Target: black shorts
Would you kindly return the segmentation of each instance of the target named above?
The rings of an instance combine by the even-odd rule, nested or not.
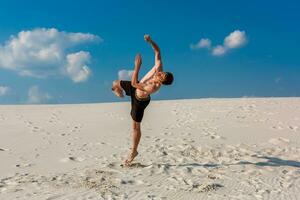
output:
[[[136,88],[132,87],[131,82],[132,81],[125,81],[121,80],[120,83],[121,86],[124,90],[126,94],[126,95],[131,97],[131,116],[133,120],[137,122],[141,122],[142,120],[145,108],[147,107],[150,102],[151,98],[150,97],[146,99],[138,99],[135,92],[136,90]]]

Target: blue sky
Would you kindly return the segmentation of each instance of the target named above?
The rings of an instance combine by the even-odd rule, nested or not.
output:
[[[135,53],[141,53],[143,60],[141,75],[151,68],[154,61],[152,48],[143,40],[144,33],[149,33],[160,47],[165,71],[173,71],[175,78],[174,85],[162,88],[158,94],[153,95],[153,99],[176,99],[218,97],[269,96],[300,96],[300,4],[296,1],[248,1],[161,1],[86,1],[57,0],[45,1],[11,1],[1,1],[0,15],[0,104],[49,103],[81,103],[123,101],[115,97],[110,90],[110,83],[117,78],[119,70],[132,70]],[[190,48],[202,39],[209,39],[210,45],[200,48]],[[227,50],[221,55],[214,55],[213,52],[217,45]],[[243,33],[242,38],[237,38],[238,44],[234,46],[236,38],[229,35],[235,31]],[[18,36],[20,31],[25,31],[28,35]],[[49,36],[54,29],[55,37]],[[227,37],[230,41],[225,43]],[[23,41],[23,37],[29,39]]]

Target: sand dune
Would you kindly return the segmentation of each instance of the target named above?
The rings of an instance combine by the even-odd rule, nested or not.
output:
[[[300,98],[241,98],[239,99],[213,99],[158,101],[152,101],[146,111],[142,126],[142,138],[139,149],[139,155],[130,167],[121,167],[122,161],[129,151],[131,130],[130,103],[113,103],[70,105],[44,105],[0,106],[0,199],[31,199],[35,200],[90,199],[173,199],[273,199],[300,199]]]

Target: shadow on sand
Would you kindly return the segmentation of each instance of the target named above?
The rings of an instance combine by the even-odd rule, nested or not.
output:
[[[212,163],[208,164],[195,163],[177,164],[179,165],[170,164],[164,163],[166,164],[157,164],[160,166],[164,166],[191,167],[205,167],[210,168],[226,166],[237,165],[250,165],[263,166],[261,167],[268,166],[274,167],[287,166],[300,168],[300,163],[299,161],[291,160],[285,160],[280,158],[267,156],[260,156],[254,155],[251,157],[255,157],[259,159],[264,159],[264,161],[254,162],[245,161],[241,161],[237,163],[231,164],[216,164]]]
[[[272,166],[276,167],[283,166],[297,167],[300,168],[300,162],[292,160],[286,160],[275,157],[263,156],[259,156],[255,155],[252,157],[261,158],[259,159],[264,159],[267,161],[257,162],[255,163],[246,161],[242,161],[236,164],[252,164],[258,166]]]

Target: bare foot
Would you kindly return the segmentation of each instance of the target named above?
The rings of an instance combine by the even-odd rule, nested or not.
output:
[[[122,90],[120,90],[116,88],[112,88],[112,90],[116,96],[120,97],[121,98],[125,97],[124,96]]]
[[[136,150],[135,152],[131,152],[128,156],[128,158],[124,161],[124,165],[126,166],[130,166],[131,164],[131,163],[138,154],[138,153]]]

